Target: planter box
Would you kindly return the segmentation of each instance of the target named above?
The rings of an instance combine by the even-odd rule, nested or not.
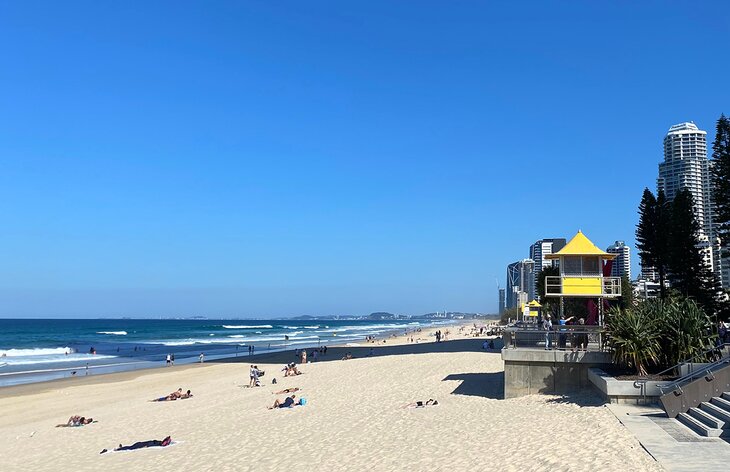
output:
[[[680,371],[680,377],[687,375],[694,372],[705,368],[712,364],[708,363],[688,363],[680,366],[679,373]]]
[[[658,403],[661,393],[658,386],[669,382],[664,381],[649,381],[644,384],[638,383],[633,380],[618,380],[604,372],[602,369],[593,367],[588,370],[588,379],[604,398],[611,403],[650,404]]]

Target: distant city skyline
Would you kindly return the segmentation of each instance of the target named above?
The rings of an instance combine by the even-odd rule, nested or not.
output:
[[[714,124],[730,100],[727,84],[730,66],[724,58],[730,5],[704,2],[686,10],[649,3],[633,4],[629,15],[624,3],[527,2],[516,4],[422,2],[417,5],[376,1],[343,5],[315,2],[219,2],[214,5],[127,3],[8,2],[0,5],[0,106],[0,262],[0,317],[207,316],[278,317],[304,315],[362,315],[381,310],[405,315],[441,311],[497,313],[499,301],[494,279],[504,285],[506,265],[529,256],[528,247],[543,237],[570,237],[580,229],[601,249],[620,239],[633,248],[638,205],[644,188],[655,188],[662,140],[671,124],[693,121],[714,140]],[[638,257],[634,257],[632,272],[638,274]],[[682,67],[666,67],[682,57]]]

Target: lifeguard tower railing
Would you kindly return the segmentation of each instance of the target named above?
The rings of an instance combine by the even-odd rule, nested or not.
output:
[[[570,276],[545,276],[545,296],[593,297],[604,297],[609,298],[621,296],[621,277],[592,277]]]
[[[607,351],[604,341],[605,337],[602,327],[595,325],[562,325],[554,324],[550,331],[546,331],[537,323],[519,322],[513,325],[506,327],[503,332],[504,348],[509,349],[526,349],[577,350],[596,351]]]

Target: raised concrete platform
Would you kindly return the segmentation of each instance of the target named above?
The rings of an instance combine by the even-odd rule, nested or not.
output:
[[[573,392],[592,387],[588,377],[588,369],[592,367],[600,367],[611,363],[610,353],[593,351],[585,352],[578,352],[536,349],[524,349],[520,348],[512,349],[505,348],[501,352],[504,363],[504,398],[512,398],[532,394],[563,394]]]
[[[661,393],[658,386],[668,382],[662,381],[649,381],[645,383],[636,383],[630,380],[618,380],[607,374],[598,367],[588,369],[588,379],[603,397],[603,398],[611,403],[623,403],[640,405],[643,404],[658,404]]]

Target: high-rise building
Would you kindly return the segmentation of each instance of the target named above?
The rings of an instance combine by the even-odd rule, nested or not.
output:
[[[612,277],[621,277],[625,276],[631,281],[631,266],[630,247],[626,245],[624,241],[615,241],[615,243],[607,248],[605,252],[612,254],[617,254],[616,258],[612,261],[611,274]]]
[[[500,315],[504,314],[506,305],[505,292],[505,288],[498,288],[499,302],[499,315]]]
[[[566,238],[554,238],[550,239],[542,239],[537,241],[530,246],[529,253],[530,259],[534,260],[534,279],[532,283],[531,292],[533,295],[530,300],[536,299],[538,294],[537,292],[538,280],[540,272],[547,267],[550,267],[558,263],[556,260],[547,259],[546,256],[553,253],[557,252],[565,246],[566,242]]]
[[[534,299],[534,262],[530,259],[524,259],[508,265],[507,270],[506,301],[506,308],[512,308],[516,307],[520,304]]]
[[[646,280],[652,282],[659,282],[659,276],[658,271],[655,267],[651,266],[646,266],[642,264],[641,267],[641,271],[640,280]]]
[[[720,243],[715,232],[714,221],[714,209],[711,198],[711,187],[710,162],[707,157],[706,131],[700,130],[693,122],[686,122],[671,126],[664,140],[664,161],[659,164],[659,176],[657,180],[658,191],[663,191],[668,201],[672,201],[681,189],[687,189],[692,195],[694,202],[694,213],[700,227],[700,244],[698,248],[706,261],[719,278],[722,276],[721,258],[719,257]]]

